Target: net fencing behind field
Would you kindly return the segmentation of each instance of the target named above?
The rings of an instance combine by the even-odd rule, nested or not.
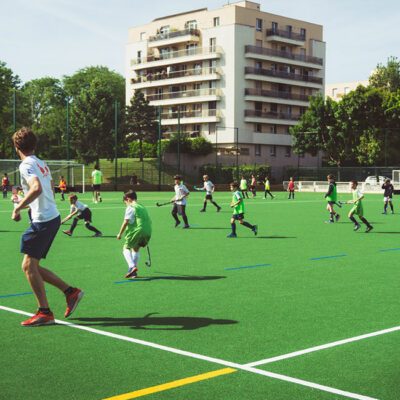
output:
[[[329,183],[326,181],[299,181],[295,183],[295,190],[302,192],[314,192],[323,193],[328,191]],[[382,184],[372,184],[363,182],[359,182],[359,187],[363,193],[382,193]],[[337,188],[337,193],[351,193],[350,182],[336,182]],[[287,190],[288,185],[288,181],[284,181],[283,186],[284,190]]]

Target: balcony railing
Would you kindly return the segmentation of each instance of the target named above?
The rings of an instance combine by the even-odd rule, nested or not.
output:
[[[279,112],[270,111],[268,112],[264,112],[256,110],[245,110],[245,117],[253,117],[269,119],[295,120],[296,121],[300,119],[301,115],[300,114],[296,114]]]
[[[309,100],[309,96],[300,94],[294,94],[286,92],[280,91],[276,91],[266,90],[255,88],[246,88],[245,91],[245,95],[248,96],[253,96],[268,97],[284,99],[302,101],[308,102]]]
[[[213,109],[209,110],[203,110],[181,111],[180,114],[180,118],[197,118],[216,117],[217,115],[217,110]],[[175,112],[163,113],[161,115],[162,119],[177,119],[178,117],[178,111],[173,111]]]
[[[289,39],[301,41],[305,41],[306,39],[305,35],[300,33],[296,33],[292,31],[283,30],[275,29],[267,29],[266,34],[267,37],[272,36],[277,36]]]
[[[147,98],[148,101],[163,100],[182,98],[186,97],[209,96],[213,96],[217,95],[217,89],[215,88],[207,88],[205,89],[191,90],[185,91],[173,92],[169,92],[157,94],[148,95]]]
[[[306,75],[291,73],[283,71],[269,70],[260,68],[250,67],[245,67],[245,74],[252,74],[279,78],[309,82],[313,83],[322,84],[323,78]]]
[[[256,46],[248,45],[244,47],[246,53],[252,53],[269,56],[278,57],[299,61],[311,63],[316,64],[323,65],[323,59],[321,58],[310,56],[298,54],[294,54],[287,52],[266,48]]]
[[[139,59],[135,59],[131,60],[131,65],[133,65],[151,62],[171,59],[176,58],[192,56],[200,55],[204,55],[219,54],[220,51],[218,46],[209,46],[211,47],[201,48],[195,47],[176,51],[162,52],[157,56],[151,55],[147,57],[143,57]]]
[[[161,80],[195,76],[208,75],[217,73],[217,67],[207,67],[203,68],[199,68],[191,69],[186,70],[174,71],[168,73],[165,69],[163,71],[155,73],[150,73],[146,75],[140,75],[136,78],[131,81],[132,84],[139,83],[157,81]]]
[[[200,31],[197,29],[184,29],[184,30],[168,32],[169,33],[159,33],[153,36],[149,36],[149,41],[152,42],[161,40],[165,40],[188,35],[196,36],[200,37]]]

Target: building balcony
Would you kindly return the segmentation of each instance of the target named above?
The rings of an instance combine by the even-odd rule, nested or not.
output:
[[[247,45],[245,48],[245,57],[275,62],[284,62],[288,64],[298,65],[300,66],[319,69],[323,69],[323,59],[321,58],[310,56],[281,51],[273,49],[260,47],[258,46]]]
[[[273,100],[274,103],[283,104],[302,106],[309,106],[309,96],[305,95],[297,94],[293,94],[288,92],[278,91],[266,90],[255,88],[245,88],[245,101],[254,101],[267,102],[266,98],[274,99]]]
[[[220,100],[220,90],[215,88],[208,88],[206,89],[192,90],[177,92],[171,92],[152,94],[147,96],[147,100],[149,101],[152,106],[170,105],[186,103],[198,103],[212,101],[216,101]]]
[[[261,111],[257,110],[245,110],[245,122],[262,123],[276,124],[287,125],[296,125],[301,116],[300,114],[295,114],[279,112],[272,111],[266,112]]]
[[[211,46],[213,47],[199,48],[193,48],[180,50],[176,51],[162,52],[157,55],[150,55],[137,59],[131,60],[131,65],[134,70],[147,69],[157,67],[168,66],[173,64],[182,63],[212,59],[216,59],[221,57],[221,49],[217,46]]]
[[[131,87],[136,90],[139,89],[171,85],[206,81],[213,80],[218,80],[221,76],[219,68],[213,67],[207,67],[199,68],[168,72],[166,68],[160,73],[151,73],[144,75],[139,75],[135,78],[131,79]]]
[[[291,31],[286,30],[272,29],[267,29],[266,33],[267,41],[270,41],[284,43],[293,45],[304,46],[306,38],[305,35]]]
[[[201,110],[185,111],[181,111],[179,116],[180,124],[193,124],[208,123],[219,122],[220,118],[219,114],[217,110],[213,109],[214,110]],[[165,126],[170,125],[178,125],[178,111],[173,111],[175,112],[161,113],[161,125]]]
[[[159,33],[153,36],[150,36],[148,40],[148,47],[161,47],[175,44],[185,42],[198,42],[200,39],[200,31],[196,29],[184,29],[184,30],[168,32],[169,33]]]
[[[319,77],[312,76],[292,73],[283,71],[271,70],[259,68],[251,67],[245,67],[246,79],[252,79],[285,84],[301,86],[310,87],[320,89],[322,89],[323,83],[323,79]]]

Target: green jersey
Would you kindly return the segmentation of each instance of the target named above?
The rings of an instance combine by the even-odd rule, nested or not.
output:
[[[92,173],[92,182],[95,186],[96,185],[102,184],[102,175],[103,175],[101,171],[99,170],[94,170]]]
[[[247,190],[247,180],[245,179],[241,179],[240,184],[240,190],[244,190],[243,191]]]
[[[270,184],[269,180],[266,180],[265,183],[265,190],[270,190]]]
[[[235,203],[241,200],[240,203],[233,207],[233,214],[235,215],[239,214],[243,214],[245,210],[243,197],[240,191],[235,191],[232,196],[232,203]]]
[[[328,192],[326,196],[327,201],[335,203],[336,201],[337,203],[337,187],[335,182],[330,182]]]
[[[355,203],[350,211],[350,213],[353,213],[359,216],[363,216],[364,212],[363,211],[363,207],[362,200],[360,200]],[[358,189],[353,189],[352,192],[353,201],[355,201],[363,196],[362,192]]]
[[[129,221],[126,229],[125,238],[125,243],[126,247],[131,248],[141,246],[143,247],[149,241],[152,231],[152,225],[151,220],[147,211],[145,207],[137,203],[133,203],[127,207],[124,219]]]

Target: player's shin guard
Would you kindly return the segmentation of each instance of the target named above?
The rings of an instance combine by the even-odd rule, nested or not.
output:
[[[363,217],[359,216],[361,217],[359,217],[362,222],[368,227],[371,227],[370,223]]]
[[[384,213],[386,213],[387,212],[387,208],[388,204],[389,203],[385,202],[384,207]],[[391,206],[392,208],[392,205]]]
[[[334,218],[335,212],[331,212],[330,215],[330,221],[334,222]]]
[[[394,212],[394,210],[392,202],[389,203],[392,213]]]
[[[206,199],[203,204],[203,210],[206,211],[207,203]]]
[[[354,217],[353,215],[348,218],[356,225],[358,225],[358,223]]]
[[[100,231],[93,226],[90,225],[90,223],[85,223],[85,226],[87,229],[96,233],[100,233]]]
[[[253,230],[254,228],[254,226],[249,223],[245,221],[243,221],[242,224],[246,227]]]
[[[74,218],[70,228],[71,235],[72,234],[78,223],[78,218]]]
[[[236,234],[236,225],[234,221],[233,223],[231,223],[232,234]]]
[[[218,204],[216,202],[212,201],[212,203],[217,209],[220,208]]]

